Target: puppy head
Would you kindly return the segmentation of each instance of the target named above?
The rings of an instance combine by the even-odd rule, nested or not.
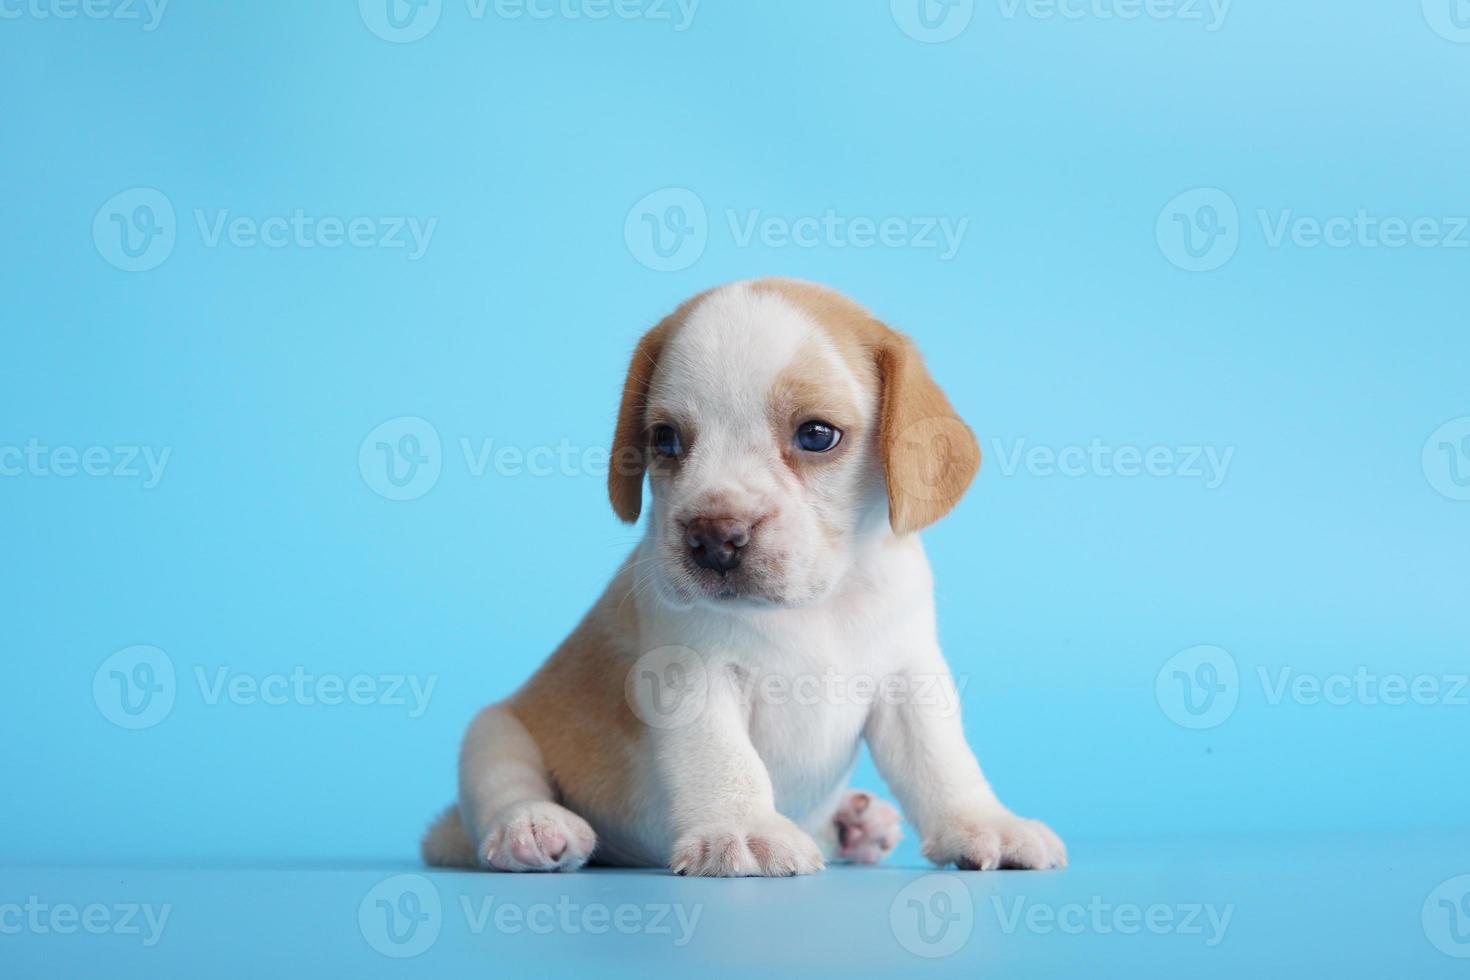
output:
[[[635,351],[622,395],[609,478],[610,499],[617,515],[631,524],[641,514],[643,475],[649,475],[654,567],[638,571],[670,605],[747,603],[783,606],[807,605],[828,596],[852,567],[861,548],[888,532],[905,535],[940,519],[958,501],[978,469],[980,453],[973,436],[930,377],[912,343],[833,290],[790,280],[771,279],[731,284],[693,297],[645,335]]]

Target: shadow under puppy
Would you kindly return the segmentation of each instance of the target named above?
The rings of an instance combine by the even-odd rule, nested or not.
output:
[[[898,842],[899,818],[893,806],[846,785],[862,738],[934,863],[971,869],[1056,867],[1066,863],[1064,844],[1044,823],[1015,816],[997,800],[966,742],[951,676],[937,641],[931,573],[917,532],[952,509],[979,468],[979,445],[930,376],[912,342],[834,291],[810,283],[767,278],[724,285],[689,299],[642,338],[632,358],[622,396],[608,480],[613,509],[627,523],[638,520],[646,474],[652,506],[644,537],[582,622],[517,694],[478,713],[464,739],[459,762],[459,797],[424,835],[421,853],[428,864],[519,871],[571,870],[590,860],[624,866],[663,866],[694,875],[788,875],[815,872],[829,859],[876,863]]]

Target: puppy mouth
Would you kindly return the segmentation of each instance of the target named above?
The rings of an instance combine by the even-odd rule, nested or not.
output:
[[[689,565],[684,570],[685,578],[693,587],[697,597],[723,603],[744,599],[760,599],[770,601],[768,591],[742,568],[725,571],[716,571]]]
[[[773,588],[758,571],[744,564],[730,570],[715,570],[701,567],[682,557],[667,563],[663,577],[666,587],[666,596],[679,606],[706,605],[716,608],[726,608],[744,605],[777,606],[784,604],[779,589]]]

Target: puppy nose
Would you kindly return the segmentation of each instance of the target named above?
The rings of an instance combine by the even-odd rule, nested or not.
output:
[[[687,525],[685,539],[695,563],[701,567],[724,573],[736,567],[740,562],[743,550],[750,541],[750,528],[745,522],[726,518],[696,518]]]

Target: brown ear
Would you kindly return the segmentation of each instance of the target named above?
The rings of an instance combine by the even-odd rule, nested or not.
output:
[[[643,480],[647,467],[648,439],[645,427],[645,411],[648,391],[667,336],[675,321],[676,314],[662,321],[642,337],[633,353],[622,392],[609,463],[608,482],[609,497],[614,511],[621,521],[635,523],[641,510]]]
[[[958,416],[945,395],[930,376],[918,351],[908,338],[889,329],[876,351],[881,390],[879,439],[884,462],[891,526],[897,535],[919,530],[946,515],[963,495],[979,468],[981,450],[971,430]]]

